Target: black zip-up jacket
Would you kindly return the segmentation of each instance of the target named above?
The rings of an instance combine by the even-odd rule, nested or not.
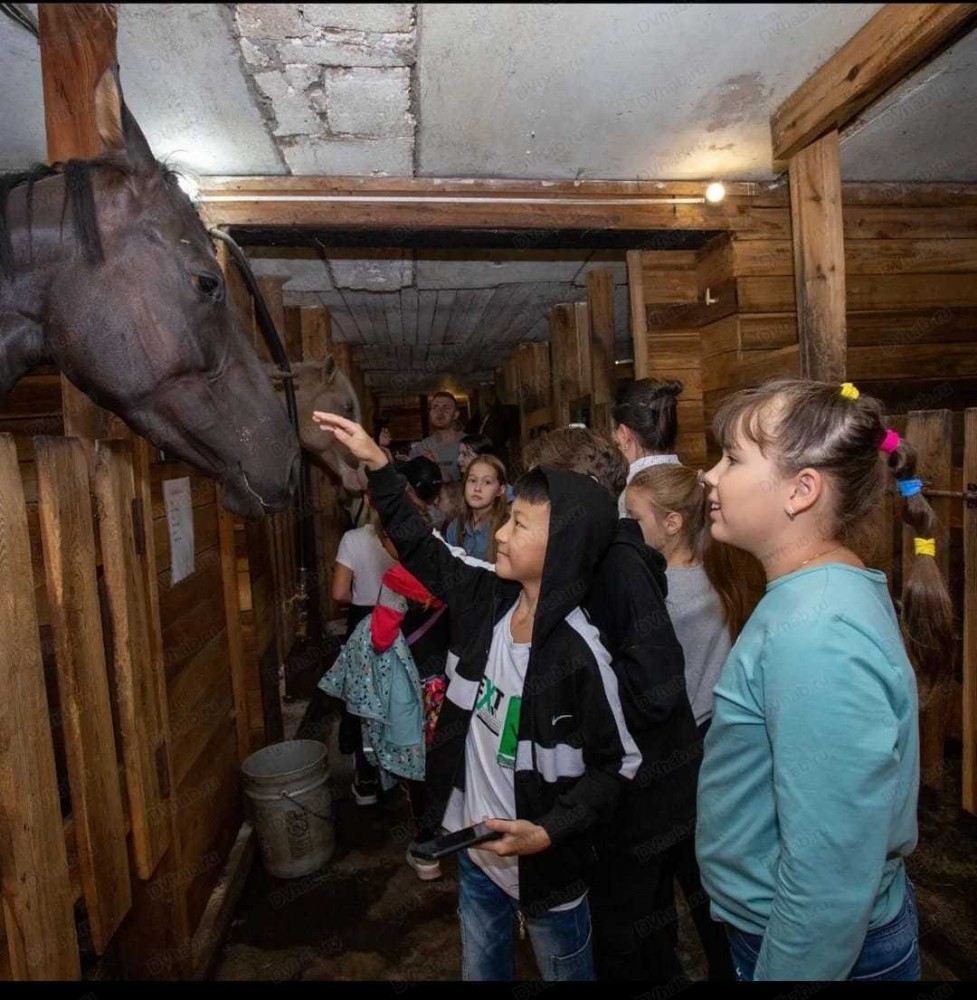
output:
[[[587,890],[586,874],[595,857],[590,831],[610,818],[622,787],[637,773],[641,757],[626,724],[608,651],[578,605],[587,593],[593,572],[616,531],[617,512],[609,496],[594,480],[576,473],[544,469],[550,493],[550,527],[531,650],[522,696],[514,779],[516,816],[544,826],[553,844],[542,853],[519,857],[520,906],[530,917],[577,898]],[[405,566],[449,607],[456,649],[449,659],[450,682],[427,765],[428,814],[442,818],[453,790],[464,791],[466,740],[476,698],[485,670],[495,627],[517,600],[522,586],[459,559],[431,531],[404,496],[404,479],[388,465],[369,475],[371,498]]]
[[[695,834],[697,772],[701,761],[701,745],[687,693],[683,651],[674,631],[665,603],[668,588],[663,555],[645,543],[636,520],[619,519],[615,538],[601,562],[584,605],[611,653],[626,722],[640,749],[643,761],[635,780],[624,789],[610,826],[601,832],[597,842],[613,854],[624,850],[646,859]]]

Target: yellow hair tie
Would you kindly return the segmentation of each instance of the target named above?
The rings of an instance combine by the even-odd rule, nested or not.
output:
[[[840,392],[843,397],[853,400],[858,399],[860,394],[858,390],[852,382],[843,382],[840,388]]]
[[[924,538],[916,537],[914,540],[915,554],[929,556],[935,558],[936,550],[935,539],[931,538]]]

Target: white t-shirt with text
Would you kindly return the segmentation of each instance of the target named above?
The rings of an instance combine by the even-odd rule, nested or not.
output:
[[[455,831],[482,822],[484,818],[516,819],[514,772],[522,695],[531,648],[531,643],[516,643],[512,638],[510,625],[515,606],[495,626],[485,672],[477,695],[466,742],[465,790],[463,795],[456,790],[451,795],[443,823],[446,830]],[[518,857],[501,857],[489,851],[471,848],[468,855],[488,877],[512,898],[519,900]],[[554,907],[554,911],[571,909],[580,903],[581,897],[569,903]]]

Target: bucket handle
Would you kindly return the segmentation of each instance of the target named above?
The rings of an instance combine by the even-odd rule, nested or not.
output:
[[[286,798],[291,802],[307,813],[325,822],[332,823],[331,817],[323,816],[310,809],[301,802],[289,791],[283,790],[280,794],[281,798]]]

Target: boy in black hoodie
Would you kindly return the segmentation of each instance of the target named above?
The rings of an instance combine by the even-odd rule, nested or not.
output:
[[[596,570],[590,592],[582,603],[610,651],[626,720],[642,754],[641,769],[622,794],[610,825],[597,835],[599,861],[590,878],[596,972],[600,980],[675,982],[685,975],[676,952],[678,935],[674,880],[678,875],[709,963],[709,980],[730,981],[734,979],[724,927],[709,918],[709,902],[699,882],[694,857],[697,774],[703,751],[686,691],[683,653],[666,609],[667,582],[664,557],[645,543],[639,526],[629,518],[621,518],[612,543]],[[530,443],[522,457],[527,468],[537,464],[593,475],[614,497],[624,489],[628,468],[623,456],[611,441],[586,428],[559,428]]]
[[[360,425],[334,415],[317,413],[314,418],[368,465],[372,500],[406,567],[450,607],[455,634],[461,637],[455,657],[449,657],[449,687],[428,761],[429,810],[450,831],[483,821],[504,835],[459,857],[459,902],[465,979],[512,979],[515,922],[528,930],[544,980],[593,979],[586,873],[595,857],[589,832],[609,817],[624,782],[635,775],[642,759],[626,724],[608,654],[578,604],[616,529],[616,511],[608,493],[591,478],[567,471],[537,470],[517,482],[511,517],[497,534],[499,548],[495,572],[459,561],[430,531],[403,496],[404,483]]]

